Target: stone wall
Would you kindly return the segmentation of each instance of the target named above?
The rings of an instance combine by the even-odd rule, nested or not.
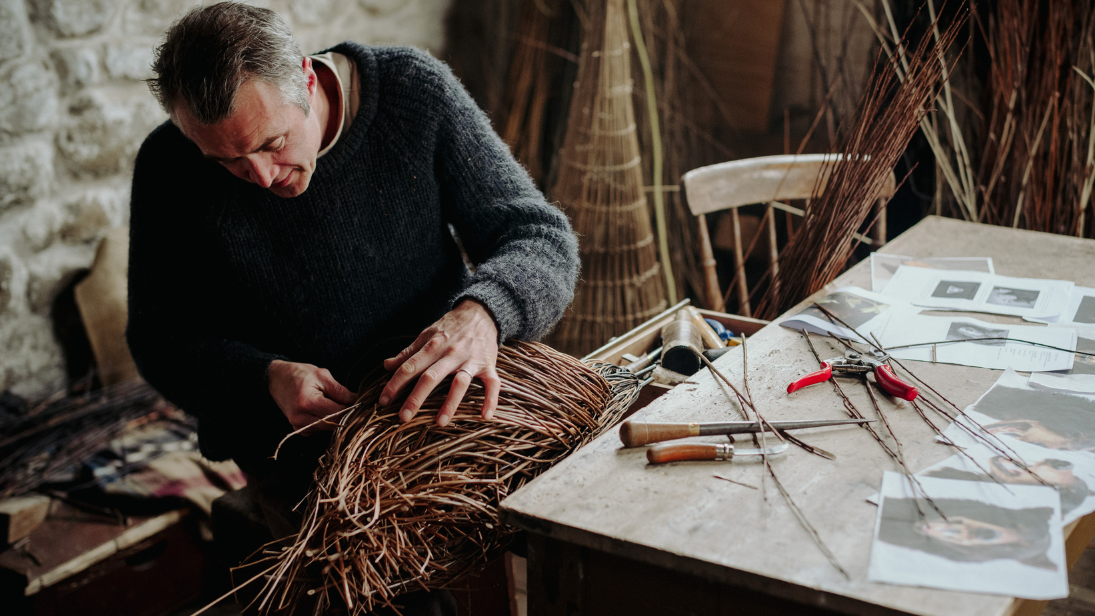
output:
[[[64,356],[51,328],[51,307],[57,294],[92,262],[97,243],[109,228],[126,224],[133,159],[144,137],[166,117],[141,81],[148,77],[152,50],[165,29],[196,2],[189,0],[0,0],[0,387],[36,400],[65,386]],[[439,53],[443,40],[443,20],[450,0],[277,0],[256,3],[277,10],[291,22],[303,52],[310,53],[347,39],[376,44],[411,44]]]

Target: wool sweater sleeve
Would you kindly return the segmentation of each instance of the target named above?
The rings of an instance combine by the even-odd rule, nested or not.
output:
[[[494,130],[483,113],[446,65],[422,53],[418,64],[426,75],[438,120],[435,165],[442,190],[442,203],[476,269],[453,303],[469,298],[486,305],[497,323],[500,341],[512,337],[529,340],[541,338],[556,324],[573,298],[579,267],[577,240],[564,213],[549,204]]]
[[[170,401],[199,418],[203,453],[216,460],[228,457],[228,438],[268,442],[275,434],[289,431],[267,391],[266,370],[275,356],[237,339],[224,329],[224,298],[217,293],[216,267],[211,263],[209,240],[202,235],[196,212],[205,197],[187,178],[196,176],[178,149],[192,147],[173,127],[165,125],[152,134],[142,147],[136,162],[131,201],[127,342],[142,376]]]

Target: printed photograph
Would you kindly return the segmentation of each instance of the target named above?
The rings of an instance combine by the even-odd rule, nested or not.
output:
[[[1083,323],[1095,323],[1095,296],[1084,296],[1081,300],[1076,313],[1073,319],[1074,322]]]
[[[1007,288],[1005,287],[994,287],[990,292],[987,303],[997,305],[1034,309],[1040,293],[1036,290]]]
[[[939,282],[931,297],[937,298],[973,300],[979,289],[982,283],[963,281],[950,281],[944,280]]]
[[[1004,439],[1011,438],[1053,450],[1095,452],[1095,403],[1085,398],[1066,394],[1052,390],[1030,390],[1005,387],[994,387],[971,409],[994,420],[981,425],[985,430]]]
[[[1086,355],[1078,353],[1074,357],[1073,368],[1066,373],[1068,374],[1095,374],[1095,355]],[[1095,354],[1095,340],[1082,337],[1077,337],[1076,351]]]
[[[1010,330],[1004,329],[987,328],[970,322],[953,321],[950,325],[945,340],[962,340],[985,346],[1004,346],[1007,340],[993,340],[990,338],[1007,338]]]
[[[1050,521],[1055,512],[1053,508],[1045,507],[1014,509],[1000,507],[973,500],[941,498],[932,499],[946,517],[942,516],[922,500],[919,504],[912,498],[884,498],[877,538],[883,542],[924,552],[958,562],[983,562],[1005,559],[1014,560],[1029,566],[1052,571],[1058,570],[1058,566],[1049,558],[1048,553],[1051,546]]]
[[[977,461],[988,474],[975,470],[966,470],[973,465],[963,457],[955,456],[944,462],[942,466],[924,471],[920,476],[959,480],[985,482],[997,481],[1003,483],[1025,485],[1039,485],[1038,477],[1047,484],[1057,489],[1060,495],[1062,516],[1066,516],[1079,507],[1091,496],[1095,493],[1085,481],[1076,475],[1074,466],[1070,461],[1049,457],[1036,461],[1028,459],[1027,464],[1031,472],[1027,472],[1008,459],[998,455],[994,455],[985,460]]]
[[[887,309],[889,305],[871,300],[857,295],[841,292],[836,292],[828,295],[817,302],[854,328],[859,327]],[[810,316],[827,322],[831,319],[827,315],[812,305],[795,316]]]

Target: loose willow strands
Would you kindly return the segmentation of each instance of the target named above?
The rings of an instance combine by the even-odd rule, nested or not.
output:
[[[632,96],[631,49],[623,0],[609,0],[594,5],[579,61],[578,77],[573,94],[557,179],[551,195],[561,203],[580,239],[581,275],[572,307],[550,338],[551,345],[578,357],[666,309],[666,296],[645,193]]]
[[[919,499],[922,498],[946,521],[946,515],[927,494],[920,481],[906,463],[901,442],[894,431],[880,405],[872,385],[868,380],[864,379],[865,386],[876,412],[890,436],[894,440],[897,456],[897,460],[901,467],[903,472],[914,492],[914,503],[921,518],[926,516],[920,505]],[[916,498],[916,489],[919,489],[921,496]]]
[[[869,381],[864,380],[865,387],[878,416],[893,440],[895,445],[892,449],[879,432],[867,423],[862,425],[882,448],[899,466],[913,489],[915,504],[919,514],[922,518],[924,514],[918,499],[923,498],[946,520],[945,515],[927,495],[919,481],[908,466],[903,455],[901,442],[893,430],[881,408]],[[830,380],[833,384],[835,389],[842,399],[845,407],[853,418],[864,418],[840,386],[835,375]],[[819,364],[822,360],[811,342],[808,332],[801,331]],[[830,338],[853,350],[846,342],[830,334]],[[920,495],[917,494],[917,488],[920,488]]]
[[[843,405],[851,418],[858,419],[865,419],[865,417],[851,401],[838,382],[834,377],[828,380],[843,401]],[[893,450],[870,424],[861,424],[880,445],[887,454],[896,459],[897,455]],[[814,356],[819,363],[823,361],[814,346],[808,332],[804,331],[801,332]]]
[[[819,177],[801,227],[780,256],[779,272],[760,301],[757,312],[762,318],[773,319],[835,278],[845,267],[857,244],[854,235],[866,221],[877,201],[877,197],[933,100],[942,80],[943,70],[937,59],[945,54],[956,38],[964,19],[959,18],[948,27],[937,42],[926,34],[909,54],[909,67],[904,73],[904,80],[898,79],[896,66],[880,56],[876,59],[875,71],[861,100],[856,124],[840,145],[841,157],[833,157]]]
[[[335,605],[344,605],[350,614],[364,614],[381,605],[390,606],[397,595],[415,588],[439,588],[487,563],[505,547],[514,531],[499,524],[497,506],[504,497],[615,423],[637,397],[639,380],[628,371],[609,364],[581,362],[537,343],[510,342],[501,348],[496,368],[502,381],[495,418],[487,423],[479,418],[484,392],[480,383],[474,382],[449,425],[440,429],[433,421],[448,392],[444,383],[423,402],[422,411],[406,424],[398,421],[399,399],[382,408],[376,403],[388,377],[383,376],[365,388],[353,410],[343,416],[316,474],[316,487],[307,499],[305,522],[293,544],[279,553],[256,604],[261,613],[279,610],[307,598],[313,601],[316,614]]]
[[[800,523],[809,533],[818,547],[835,568],[849,580],[850,576],[824,542],[815,528],[808,519],[779,480],[771,465],[766,450],[765,434],[762,430],[760,434],[760,445],[762,452],[762,462],[780,493]],[[755,415],[757,421],[767,423],[756,408],[751,395],[748,384],[747,351],[744,335],[742,341],[743,365],[743,377],[744,387],[749,398],[749,404]],[[753,437],[755,443],[758,439],[754,432]],[[767,489],[762,483],[762,491]]]
[[[980,430],[974,431],[962,422],[955,421],[955,417],[945,413],[930,400],[922,395],[918,397],[931,407],[957,425],[977,440],[991,447],[1007,459],[1032,475],[1041,483],[1045,482],[1030,470],[1022,459],[1009,447],[998,438],[984,430],[977,422],[970,418],[960,409],[927,383],[915,375],[896,359],[888,356],[888,361],[894,363],[911,376],[924,387],[956,409],[958,413],[977,426]],[[872,333],[873,342],[861,334],[857,330],[835,314],[817,302],[812,305],[817,308],[827,316],[831,322],[839,324],[854,333],[860,339],[884,353],[885,349]],[[838,337],[830,336],[851,349],[852,347]],[[991,440],[999,441],[1002,446],[1008,450],[1007,453]],[[953,446],[958,447],[953,443],[949,443]],[[987,438],[992,435],[992,439]]]

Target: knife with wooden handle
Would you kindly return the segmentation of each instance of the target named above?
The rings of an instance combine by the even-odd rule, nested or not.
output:
[[[731,444],[680,443],[676,444],[659,444],[647,449],[647,459],[650,464],[660,464],[683,461],[730,461],[736,456],[777,455],[787,450],[790,444],[784,443],[763,449],[737,449]]]

